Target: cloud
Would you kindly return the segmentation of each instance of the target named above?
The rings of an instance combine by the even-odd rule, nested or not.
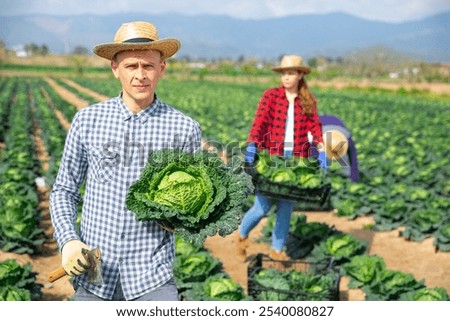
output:
[[[173,12],[190,15],[205,14],[214,14],[227,15],[244,19],[257,19],[307,13],[314,14],[321,14],[333,12],[343,12],[366,19],[397,22],[420,19],[437,13],[450,11],[450,0],[376,0],[301,0],[223,0],[219,2],[208,0],[134,0],[122,1],[100,0],[2,0],[0,7],[1,15],[11,15],[45,13],[59,15],[82,14],[88,13],[93,14],[107,14],[125,12],[135,12],[162,13]]]

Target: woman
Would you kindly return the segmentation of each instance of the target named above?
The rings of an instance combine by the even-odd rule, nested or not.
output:
[[[322,168],[326,168],[326,161],[325,152],[322,145],[323,141],[320,121],[317,112],[316,99],[309,90],[304,76],[310,73],[310,69],[302,63],[302,57],[290,55],[282,58],[280,65],[272,70],[279,73],[281,78],[281,86],[277,88],[272,88],[265,91],[259,103],[249,135],[245,158],[247,164],[252,164],[257,150],[267,149],[271,155],[306,157],[311,156],[310,149],[312,145],[308,136],[312,135],[312,142],[317,148],[319,161]],[[289,230],[290,220],[294,205],[293,201],[269,198],[257,192],[253,205],[244,216],[239,231],[239,253],[244,254],[249,233],[268,212],[273,204],[277,205],[276,223],[272,232],[272,240],[271,251],[272,256],[280,258],[284,256],[282,252],[285,245]]]

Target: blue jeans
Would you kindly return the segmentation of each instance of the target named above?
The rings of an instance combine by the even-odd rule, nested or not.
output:
[[[239,232],[241,237],[246,238],[250,232],[269,211],[273,204],[275,203],[277,207],[275,227],[272,232],[272,248],[277,251],[283,251],[289,231],[291,215],[294,207],[295,202],[281,199],[272,199],[258,193],[257,192],[253,206],[245,214],[241,224]]]
[[[159,287],[137,298],[133,301],[178,301],[179,299],[177,288],[176,284],[173,278],[171,280]],[[103,299],[79,286],[76,291],[74,298],[75,301],[107,301]],[[125,301],[125,299],[119,279],[115,290],[113,296],[112,301]]]

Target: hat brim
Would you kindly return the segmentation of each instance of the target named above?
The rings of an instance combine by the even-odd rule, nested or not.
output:
[[[278,72],[282,72],[288,70],[295,70],[303,72],[305,74],[309,74],[311,72],[310,68],[306,67],[303,67],[297,66],[295,67],[280,67],[272,68],[273,71]]]
[[[175,54],[179,49],[181,45],[180,41],[176,39],[170,38],[166,38],[155,41],[150,42],[128,43],[110,43],[102,44],[98,45],[93,48],[93,52],[97,55],[108,60],[112,60],[116,54],[123,51],[142,50],[155,50],[160,51],[163,59],[169,58]]]

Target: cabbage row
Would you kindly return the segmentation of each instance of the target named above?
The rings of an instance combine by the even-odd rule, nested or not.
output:
[[[1,151],[0,160],[1,165],[0,170],[0,249],[11,252],[32,254],[45,240],[43,229],[39,228],[40,214],[38,207],[38,197],[35,182],[40,170],[39,163],[34,156],[35,152],[33,138],[33,123],[29,121],[32,113],[32,107],[27,95],[28,89],[24,81],[18,81],[18,86],[8,116],[9,127],[4,136],[5,148]]]
[[[39,125],[41,135],[43,139],[49,157],[48,162],[48,168],[45,173],[45,182],[47,186],[52,186],[56,177],[61,159],[65,141],[66,132],[59,121],[55,121],[55,115],[53,111],[50,107],[53,103],[50,96],[43,85],[43,81],[35,79],[30,81],[31,87],[31,97],[33,98],[34,114]]]

